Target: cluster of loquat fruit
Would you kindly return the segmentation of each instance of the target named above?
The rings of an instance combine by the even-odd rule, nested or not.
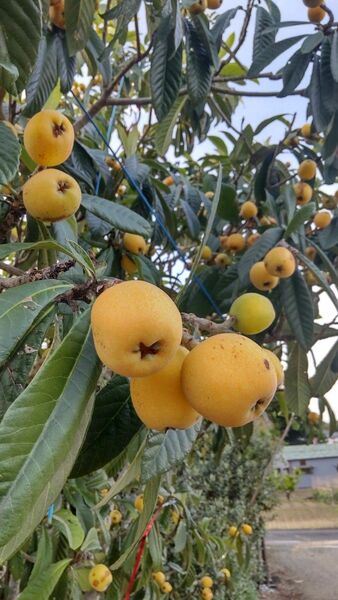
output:
[[[195,16],[204,12],[208,9],[211,10],[216,10],[220,8],[223,2],[223,0],[197,0],[199,1],[193,3],[189,8],[189,13],[193,16]]]
[[[294,190],[296,197],[297,204],[301,206],[305,205],[312,199],[313,193],[313,187],[307,182],[315,180],[317,167],[315,161],[310,159],[306,159],[299,165],[298,174],[301,180],[301,182],[294,184]],[[332,215],[329,210],[321,210],[314,215],[313,222],[317,229],[324,229],[330,225],[332,219]],[[305,126],[301,129],[304,130]],[[305,133],[308,133],[307,129]]]
[[[317,24],[321,22],[327,15],[327,13],[321,5],[325,5],[325,0],[303,0],[304,5],[308,8],[308,18],[311,23]]]

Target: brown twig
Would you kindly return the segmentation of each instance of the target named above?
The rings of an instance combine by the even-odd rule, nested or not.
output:
[[[135,65],[142,60],[148,56],[152,48],[152,40],[147,49],[142,53],[131,58],[118,73],[112,82],[104,91],[102,95],[91,107],[88,111],[88,113],[92,118],[103,108],[108,105],[108,101],[114,88],[129,70]],[[87,114],[84,114],[79,120],[75,122],[74,127],[75,132],[77,133],[86,125],[89,120]]]
[[[41,269],[34,268],[25,273],[15,267],[11,267],[12,274],[15,271],[22,273],[16,277],[8,278],[0,278],[0,291],[11,288],[16,287],[29,282],[47,279],[56,279],[60,273],[65,272],[75,265],[75,260],[71,259],[65,262]],[[5,264],[6,270],[9,271],[9,265]]]

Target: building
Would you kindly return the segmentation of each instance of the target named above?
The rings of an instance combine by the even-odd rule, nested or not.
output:
[[[338,442],[328,444],[326,443],[306,445],[293,445],[285,446],[276,458],[275,463],[275,468],[281,473],[291,472],[297,468],[301,470],[302,474],[299,481],[298,488],[338,488]]]

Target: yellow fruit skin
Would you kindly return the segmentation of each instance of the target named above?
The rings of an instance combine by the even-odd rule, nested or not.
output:
[[[249,524],[243,524],[241,528],[243,533],[246,535],[252,535],[253,531],[252,526]]]
[[[226,236],[220,236],[220,244],[222,248],[226,248],[227,246],[227,241],[229,237],[230,236],[224,235]]]
[[[59,2],[51,4],[50,8],[49,9],[49,18],[50,20],[53,24],[61,29],[65,29],[64,5],[64,0],[59,0]]]
[[[320,421],[320,416],[318,413],[310,411],[307,416],[308,422],[313,425],[317,425]]]
[[[112,524],[115,525],[119,524],[122,520],[122,513],[118,510],[112,510],[110,514],[110,519]]]
[[[211,588],[213,585],[213,579],[209,576],[205,576],[201,578],[200,583],[202,587],[207,588]]]
[[[250,247],[260,238],[260,234],[258,233],[252,233],[247,239],[247,243],[248,247]]]
[[[153,580],[160,585],[162,585],[164,584],[166,580],[165,575],[163,572],[159,571],[155,572],[153,572],[152,575]]]
[[[81,203],[81,190],[75,179],[69,175],[57,169],[46,169],[32,176],[23,186],[23,202],[27,211],[37,220],[48,222],[53,222],[67,219],[77,211]]]
[[[210,259],[212,256],[212,251],[210,247],[206,245],[207,246],[203,246],[201,254],[201,258],[204,260],[210,260]]]
[[[242,251],[245,247],[246,243],[245,239],[241,234],[237,233],[233,234],[231,234],[228,238],[226,242],[226,248],[231,251],[235,253],[238,253]]]
[[[303,125],[300,131],[301,135],[306,138],[310,138],[311,136],[311,124],[306,123],[306,124]]]
[[[145,254],[147,247],[147,243],[143,237],[139,235],[130,233],[125,233],[123,237],[123,244],[127,251],[136,254]]]
[[[238,297],[233,303],[229,312],[230,316],[235,317],[234,329],[246,335],[254,335],[268,328],[272,323],[275,318],[275,310],[270,300],[264,296],[256,293],[247,293]]]
[[[136,497],[134,502],[134,506],[137,511],[141,513],[143,511],[144,505],[144,499],[143,494],[141,494]]]
[[[311,180],[315,177],[316,173],[316,168],[317,170],[316,164],[313,160],[309,159],[306,159],[299,165],[298,172],[299,177],[303,180],[308,181],[306,180]]]
[[[229,527],[228,531],[228,535],[231,537],[236,537],[238,532],[237,527],[233,526],[232,526],[230,527]]]
[[[310,246],[306,248],[304,253],[309,259],[313,261],[315,259],[317,252],[315,248]]]
[[[254,202],[250,201],[245,201],[241,207],[240,214],[244,219],[249,219],[254,218],[257,214],[258,210],[256,205]]]
[[[162,593],[170,593],[173,589],[171,585],[168,581],[166,581],[161,585],[161,589]]]
[[[194,409],[206,418],[220,425],[230,427],[239,427],[251,422],[263,412],[273,398],[277,385],[277,377],[272,364],[267,358],[263,350],[253,341],[241,335],[233,333],[215,335],[205,340],[193,349],[185,359],[182,369],[182,384],[185,395]]]
[[[190,6],[189,9],[190,14],[194,16],[199,14],[205,11],[207,7],[207,0],[198,0],[198,1]]]
[[[117,373],[129,377],[145,377],[163,368],[175,355],[182,337],[182,322],[180,313],[174,303],[167,294],[152,284],[142,281],[125,281],[105,290],[94,302],[91,315],[92,328],[95,347],[98,355],[103,363]]]
[[[124,271],[129,274],[132,275],[138,272],[138,267],[134,261],[132,259],[125,255],[123,255],[121,261],[121,266]]]
[[[307,204],[311,199],[313,195],[313,191],[312,187],[308,184],[304,182],[296,183],[293,187],[296,197],[297,204],[302,206],[303,205]]]
[[[231,258],[228,255],[223,253],[219,253],[215,258],[215,261],[214,261],[217,266],[225,267],[230,265],[232,261],[231,262]]]
[[[275,276],[281,278],[287,278],[291,276],[294,272],[296,268],[296,263],[295,259],[293,255],[287,248],[281,247],[275,247],[267,253],[264,260],[264,264],[266,269],[270,275]]]
[[[213,593],[211,589],[206,587],[202,589],[201,594],[201,598],[204,600],[212,600],[213,596]]]
[[[210,200],[212,200],[214,196],[214,192],[212,191],[209,191],[205,192],[206,199],[207,197]]]
[[[74,130],[72,125],[68,118],[58,111],[54,110],[43,110],[32,117],[26,126],[24,132],[24,146],[30,157],[38,164],[42,166],[56,166],[64,162],[70,155],[72,151],[74,143]]]
[[[215,10],[216,10],[222,6],[223,0],[207,0],[208,9]]]
[[[174,184],[174,178],[171,176],[167,176],[167,177],[163,179],[162,183],[167,186],[170,186]]]
[[[113,578],[112,574],[108,568],[103,564],[97,564],[90,570],[89,575],[89,583],[93,589],[99,592],[103,592],[107,590],[107,589],[111,583]]]
[[[225,568],[223,568],[222,570],[221,568],[221,573],[224,575],[225,579],[229,579],[231,577],[231,573],[229,569]]]
[[[156,373],[148,377],[136,378],[131,380],[130,389],[131,397],[134,408],[141,421],[149,428],[161,431],[167,428],[172,428],[185,429],[191,427],[200,417],[196,411],[191,407],[184,395],[181,384],[181,373],[182,365],[189,352],[186,348],[180,346],[177,351],[176,356],[162,369]]]
[[[327,15],[326,11],[319,6],[318,7],[312,8],[308,8],[308,18],[310,22],[315,23],[320,23]]]
[[[252,266],[249,273],[249,277],[252,284],[258,289],[262,291],[267,291],[271,290],[277,286],[279,282],[279,278],[273,276],[268,273],[266,269],[263,261],[259,261]]]
[[[332,220],[332,216],[330,212],[324,211],[320,211],[314,216],[313,221],[315,225],[318,229],[324,229],[329,226]]]
[[[264,349],[265,353],[267,353],[268,357],[272,363],[276,373],[277,381],[277,387],[280,387],[284,382],[284,372],[283,367],[281,362],[274,352],[273,352],[268,349]]]

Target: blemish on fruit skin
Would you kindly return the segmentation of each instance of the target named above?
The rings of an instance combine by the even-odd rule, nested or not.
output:
[[[146,346],[143,342],[140,342],[138,351],[139,351],[141,355],[141,359],[143,359],[147,356],[152,355],[156,355],[160,351],[161,345],[159,341],[156,342],[150,346]]]
[[[270,364],[268,360],[266,359],[264,359],[264,364],[267,370],[270,370]]]

